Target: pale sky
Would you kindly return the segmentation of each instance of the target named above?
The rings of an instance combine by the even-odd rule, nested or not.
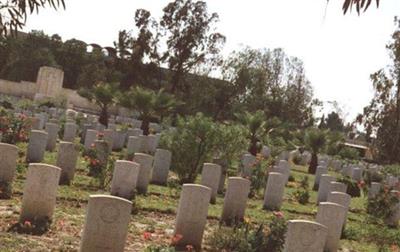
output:
[[[389,56],[385,48],[394,29],[394,16],[400,15],[400,0],[382,0],[379,10],[373,4],[367,12],[357,17],[356,11],[343,17],[341,6],[344,0],[331,0],[327,7],[327,0],[206,0],[210,12],[218,12],[221,21],[217,24],[219,31],[228,38],[224,50],[224,55],[243,46],[249,46],[255,48],[283,48],[289,55],[298,57],[304,61],[307,76],[313,85],[315,98],[325,101],[337,100],[348,113],[347,120],[353,120],[369,102],[373,93],[372,85],[369,78],[370,74],[390,64]],[[95,43],[105,46],[112,46],[117,37],[119,30],[125,29],[130,30],[134,29],[134,11],[139,8],[147,9],[157,18],[161,16],[163,7],[171,0],[66,0],[67,10],[54,11],[49,9],[41,11],[39,15],[29,16],[26,30],[42,30],[48,34],[58,33],[65,40],[72,38],[80,39],[88,43]]]

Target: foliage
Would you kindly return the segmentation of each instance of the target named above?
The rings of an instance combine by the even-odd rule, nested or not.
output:
[[[339,151],[338,155],[343,159],[348,160],[359,160],[360,158],[359,153],[356,149],[348,147],[344,147]]]
[[[152,90],[143,88],[137,86],[132,88],[127,92],[123,92],[119,98],[119,103],[123,106],[129,109],[137,111],[139,113],[139,117],[142,121],[142,128],[144,136],[149,134],[149,124],[151,119],[157,117],[161,120],[163,116],[165,116],[174,108],[177,103],[173,96],[165,92],[162,88],[157,92]]]
[[[400,176],[400,165],[398,164],[394,164],[390,165],[384,166],[383,170],[382,168],[382,173],[388,175],[392,175],[397,177]]]
[[[317,128],[310,128],[308,131],[307,129],[305,141],[308,148],[314,153],[319,153],[320,150],[325,146],[326,140],[326,134],[324,131],[316,129]]]
[[[78,93],[82,96],[96,103],[100,107],[101,111],[99,122],[103,125],[107,127],[108,123],[109,114],[108,113],[109,107],[116,103],[115,99],[117,92],[117,84],[102,83],[98,83],[93,87],[89,89],[85,88],[80,89]]]
[[[161,57],[163,61],[167,62],[170,70],[172,70],[171,82],[171,91],[174,95],[177,91],[183,93],[188,89],[187,84],[182,81],[186,73],[187,73],[200,64],[208,61],[214,63],[222,46],[225,42],[225,37],[221,34],[214,31],[214,26],[218,19],[218,13],[209,14],[208,11],[206,1],[176,0],[167,5],[163,10],[163,16],[160,22],[160,26],[166,34],[166,40],[167,50]]]
[[[311,150],[312,154],[312,156],[309,168],[309,173],[314,174],[315,174],[316,169],[318,164],[318,156],[317,156],[321,149],[325,146],[326,140],[326,133],[323,131],[315,128],[311,128],[306,131],[305,142],[307,147]]]
[[[246,252],[250,252],[255,251],[250,242],[254,233],[250,231],[251,226],[247,223],[243,224],[239,223],[241,224],[236,224],[233,228],[221,226],[215,230],[209,242],[210,243],[210,247],[216,251],[229,251]]]
[[[369,7],[373,1],[374,0],[344,0],[343,7],[342,7],[344,15],[345,14],[354,7],[355,7],[358,14],[363,10],[364,11],[366,11]],[[379,7],[380,0],[375,0],[376,2],[377,7]]]
[[[286,221],[283,217],[283,214],[280,212],[275,212],[271,222],[269,225],[269,232],[265,240],[265,250],[262,251],[280,251],[284,248],[283,247],[285,240],[285,236],[287,229],[287,225]]]
[[[114,165],[116,160],[112,157],[109,157],[109,159],[106,164],[102,163],[102,161],[100,160],[98,152],[93,144],[90,148],[83,153],[84,158],[87,162],[87,167],[89,171],[87,176],[91,176],[97,179],[99,183],[100,188],[105,189],[107,186],[111,181],[112,174],[114,169]],[[101,135],[100,138],[101,140]]]
[[[378,248],[378,252],[387,252],[398,251],[400,244],[400,238],[399,240],[400,234],[398,229],[389,228],[381,221],[378,223],[374,220],[367,218],[365,222],[367,224],[375,224],[373,225],[365,225],[365,237],[366,241],[371,242],[376,244]]]
[[[40,9],[46,7],[47,5],[55,9],[57,9],[62,6],[64,9],[65,7],[64,0],[43,0],[39,1],[33,0],[13,0],[9,1],[0,1],[0,36],[6,35],[10,33],[15,35],[18,29],[22,29],[25,24],[28,14],[31,14],[35,12],[39,12]]]
[[[344,124],[343,120],[338,113],[337,113],[333,111],[327,116],[325,123],[326,124],[326,128],[332,131],[343,131],[345,127]]]
[[[257,155],[257,157],[256,161],[253,165],[252,172],[250,179],[251,184],[250,185],[250,190],[249,197],[253,197],[257,195],[257,194],[261,189],[265,188],[267,179],[267,168],[272,165],[273,161],[274,160],[270,159],[266,160],[261,157],[261,155]]]
[[[367,202],[367,213],[368,213],[373,217],[382,220],[384,220],[388,218],[396,211],[395,207],[399,202],[399,197],[398,193],[392,193],[390,189],[386,186],[384,186],[380,191],[379,193],[374,196],[376,197],[369,198]]]
[[[312,106],[314,106],[312,99],[313,90],[305,74],[303,63],[300,59],[288,56],[282,49],[252,49],[247,47],[239,51],[233,52],[225,62],[222,68],[223,79],[229,83],[224,90],[224,96],[221,100],[230,106],[235,112],[240,111],[246,111],[253,113],[259,110],[263,111],[266,118],[279,118],[281,121],[296,125],[298,128],[309,126],[312,121]]]
[[[236,114],[236,116],[239,122],[246,127],[247,133],[248,139],[249,137],[250,145],[248,150],[252,155],[256,156],[258,152],[258,148],[257,144],[261,139],[264,133],[265,133],[264,128],[265,127],[264,114],[262,111],[257,111],[256,113],[252,114],[246,111],[242,114]]]
[[[233,167],[235,160],[236,162],[244,150],[244,146],[247,146],[248,142],[246,138],[245,129],[239,125],[235,125],[234,123],[227,123],[223,124],[216,124],[216,129],[217,131],[216,136],[217,140],[215,141],[214,150],[214,158],[219,161],[218,164],[222,166],[223,174],[227,172],[228,168]]]
[[[42,218],[35,218],[31,220],[26,220],[23,222],[18,222],[10,226],[10,227],[7,232],[15,232],[25,234],[37,235],[41,235],[48,231],[50,227],[51,223],[51,221],[48,217]]]
[[[342,148],[342,143],[344,142],[345,138],[343,133],[342,132],[334,131],[329,131],[331,130],[327,131],[327,134],[326,139],[327,137],[326,144],[326,153],[329,155],[334,156],[338,155]]]
[[[50,108],[66,108],[67,106],[67,98],[64,96],[60,95],[60,96],[53,97],[55,98],[49,97],[43,98],[37,101],[36,100],[36,104],[40,107],[39,108],[45,107]]]
[[[307,176],[303,176],[303,177],[300,182],[300,188],[307,190],[309,189],[309,177]]]
[[[89,170],[88,176],[98,177],[101,173],[104,168],[99,159],[98,158],[98,154],[95,148],[94,143],[91,147],[84,152],[84,157],[87,162],[87,166]]]
[[[398,153],[400,152],[400,66],[400,22],[396,18],[396,29],[392,36],[392,42],[387,46],[394,64],[387,69],[382,69],[371,75],[371,78],[375,92],[374,96],[371,101],[369,106],[365,107],[362,115],[359,115],[357,119],[359,123],[363,124],[367,134],[367,140],[371,143],[373,134],[377,138],[372,142],[377,151],[376,157],[379,161],[391,163],[400,161]]]
[[[246,221],[243,223],[238,223],[232,228],[220,226],[210,237],[210,245],[213,250],[218,251],[256,252],[271,251],[282,251],[284,243],[285,235],[287,228],[286,220],[283,217],[282,212],[274,212],[272,219],[268,226],[263,224],[255,226]]]
[[[351,177],[347,176],[340,176],[342,177],[338,178],[337,182],[339,182],[343,183],[347,185],[347,191],[346,193],[353,197],[359,197],[361,194],[360,187],[357,182],[352,179]]]
[[[186,117],[186,119],[179,117],[175,129],[171,130],[165,135],[163,135],[165,144],[168,149],[172,151],[172,158],[171,167],[177,174],[181,183],[193,183],[204,162],[212,158],[213,150],[215,147],[215,142],[217,138],[217,127],[215,123],[213,123],[211,119],[206,117],[200,113],[195,116]]]
[[[294,198],[301,204],[304,205],[308,203],[310,198],[310,194],[309,190],[305,189],[297,189],[293,194]]]
[[[0,131],[2,134],[2,143],[15,144],[19,142],[24,142],[28,140],[28,136],[30,129],[31,124],[31,120],[29,119],[23,114],[16,116],[10,112],[4,112],[0,117]]]
[[[176,251],[174,247],[166,246],[162,246],[162,245],[160,246],[150,246],[145,249],[144,252],[174,252]]]

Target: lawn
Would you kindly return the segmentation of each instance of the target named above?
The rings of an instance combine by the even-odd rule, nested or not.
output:
[[[27,144],[20,144],[21,153],[16,178],[13,185],[13,197],[9,200],[0,200],[0,231],[1,251],[78,251],[82,228],[84,223],[85,211],[89,195],[98,194],[109,194],[109,192],[99,189],[97,180],[87,176],[86,162],[81,156],[78,161],[78,166],[73,183],[69,186],[60,186],[58,192],[55,212],[50,230],[42,236],[34,236],[8,232],[8,228],[14,223],[18,221],[22,197],[23,186],[27,166],[24,162],[24,153]],[[135,200],[134,209],[129,226],[129,232],[126,247],[126,251],[141,251],[148,246],[152,245],[169,244],[173,233],[174,223],[179,197],[179,189],[172,187],[166,187],[154,185],[150,185],[147,196],[138,195]],[[341,240],[341,247],[348,249],[342,251],[357,251],[362,252],[377,251],[377,247],[363,239],[363,233],[366,227],[365,197],[352,198],[346,229],[347,237]],[[309,176],[310,188],[315,177],[307,174],[307,167],[294,166],[291,173],[294,179],[285,189],[285,199],[281,210],[286,219],[300,219],[315,220],[317,208],[316,203],[316,192],[312,191],[310,201],[307,205],[301,205],[294,199],[293,194],[304,176]],[[256,196],[248,201],[246,215],[250,222],[255,224],[267,222],[273,212],[262,210],[263,201],[262,190]],[[207,247],[208,239],[214,229],[218,228],[218,219],[222,212],[223,196],[219,194],[216,204],[209,207],[208,220],[204,241],[204,250],[212,251]],[[55,164],[56,160],[56,153],[46,152],[44,163]],[[151,238],[146,240],[143,236],[143,232],[152,232]],[[112,155],[119,156],[118,152]]]

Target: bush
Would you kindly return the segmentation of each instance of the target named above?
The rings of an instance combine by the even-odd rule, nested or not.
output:
[[[18,116],[14,116],[14,114],[7,112],[3,111],[2,116],[0,116],[0,131],[2,134],[2,143],[15,144],[19,142],[24,142],[28,140],[28,134],[30,130],[31,122],[26,116],[22,114]]]
[[[147,247],[144,251],[145,252],[174,252],[176,251],[174,247],[166,246],[151,246]]]
[[[355,149],[347,147],[343,147],[339,152],[338,154],[342,159],[351,160],[358,160],[360,159],[359,152]]]
[[[273,159],[267,159],[269,160],[264,159],[259,155],[258,155],[252,171],[252,174],[250,178],[250,183],[251,181],[250,188],[250,192],[249,197],[251,198],[257,195],[257,194],[261,189],[265,188],[267,179],[267,167],[271,166],[273,162]]]
[[[256,251],[250,243],[251,238],[252,240],[253,234],[250,228],[250,224],[246,223],[244,224],[236,224],[233,228],[220,226],[211,236],[210,245],[213,251],[225,251],[248,252],[252,252]]]
[[[224,227],[220,226],[220,228],[214,231],[213,235],[210,235],[211,239],[209,243],[212,251],[224,251],[247,252],[257,252],[272,251],[277,252],[282,251],[284,243],[285,235],[287,228],[286,220],[283,218],[283,214],[280,212],[274,212],[271,222],[268,226],[263,224],[257,226],[251,225],[248,221],[238,224],[232,228]]]
[[[346,193],[350,195],[352,197],[360,197],[361,195],[361,191],[359,185],[355,182],[357,181],[352,180],[349,176],[341,176],[343,177],[339,178],[337,182],[339,182],[343,183],[347,185],[347,191]]]
[[[23,234],[39,235],[43,234],[49,230],[51,224],[51,220],[47,217],[43,218],[40,219],[36,218],[35,218],[31,220],[26,220],[22,223],[23,222],[18,222],[12,225],[11,226],[8,230],[8,232],[15,232]]]
[[[309,177],[307,176],[303,176],[302,180],[300,182],[300,187],[306,190],[310,189],[309,188]]]
[[[382,223],[384,222],[376,223],[374,219],[371,225],[365,225],[365,229],[363,234],[363,238],[368,242],[376,244],[378,248],[378,252],[393,252],[398,251],[400,244],[400,233],[398,229],[389,228]],[[370,219],[367,219],[367,223],[371,221]]]
[[[200,113],[195,116],[191,116],[185,119],[181,118],[178,118],[177,124],[175,129],[172,129],[163,136],[163,144],[168,149],[172,151],[172,160],[171,164],[172,170],[176,172],[179,178],[181,183],[193,183],[195,180],[204,162],[211,159],[215,145],[217,134],[217,125],[213,123],[212,119],[204,116]]]
[[[392,165],[388,165],[383,168],[382,173],[388,175],[392,175],[397,177],[400,176],[400,166],[399,164],[396,164]]]
[[[307,204],[309,201],[310,195],[309,190],[299,189],[294,192],[294,196],[297,202],[298,202],[303,205]]]
[[[215,156],[213,157],[221,161],[218,164],[222,166],[223,174],[227,172],[228,167],[232,167],[234,162],[237,161],[238,157],[242,154],[244,149],[248,146],[248,141],[246,138],[245,130],[242,126],[222,124],[216,124],[217,128],[217,132],[215,135],[216,139],[214,149]]]
[[[399,202],[398,195],[393,195],[390,190],[386,185],[375,197],[371,198],[368,199],[367,204],[367,213],[371,215],[373,217],[377,219],[384,220],[388,218],[394,213],[395,209],[394,209],[398,202]]]

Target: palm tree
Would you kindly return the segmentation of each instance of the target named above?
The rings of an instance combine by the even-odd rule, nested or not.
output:
[[[318,166],[318,154],[323,147],[324,147],[326,140],[326,135],[324,131],[315,128],[311,128],[313,129],[310,129],[306,132],[305,141],[307,147],[311,150],[312,154],[311,161],[310,163],[308,172],[311,174],[315,174],[317,166]]]
[[[173,109],[176,105],[176,101],[172,95],[165,93],[163,89],[161,89],[157,92],[152,90],[143,88],[137,86],[132,88],[127,92],[123,93],[120,97],[119,102],[122,106],[128,108],[128,109],[137,111],[139,113],[139,117],[142,121],[142,128],[144,136],[149,134],[149,128],[150,120],[155,117],[160,117],[160,119]]]
[[[65,9],[65,5],[64,0],[43,0],[39,1],[35,0],[22,1],[20,0],[8,1],[4,1],[0,0],[0,36],[9,34],[16,35],[17,31],[25,26],[28,14],[31,14],[35,12],[39,14],[39,10],[48,6],[56,10],[61,7],[61,8]]]
[[[100,114],[99,122],[106,127],[108,127],[108,121],[109,115],[108,113],[109,107],[115,104],[115,99],[117,95],[117,84],[100,83],[91,88],[84,88],[79,90],[78,93],[82,96],[95,103],[99,106],[101,111]]]
[[[354,9],[355,7],[357,12],[359,15],[361,11],[366,11],[370,6],[373,0],[344,0],[342,8],[343,9],[343,13],[345,14],[354,7]],[[380,0],[375,0],[377,7],[379,7]],[[327,0],[328,2],[330,1],[328,0]]]
[[[256,155],[258,151],[257,143],[262,137],[265,132],[265,128],[264,130],[266,124],[264,118],[264,112],[259,110],[253,114],[252,114],[248,112],[247,111],[242,114],[237,114],[235,115],[241,124],[245,126],[247,129],[248,133],[248,137],[250,141],[250,145],[248,150],[252,155]]]

